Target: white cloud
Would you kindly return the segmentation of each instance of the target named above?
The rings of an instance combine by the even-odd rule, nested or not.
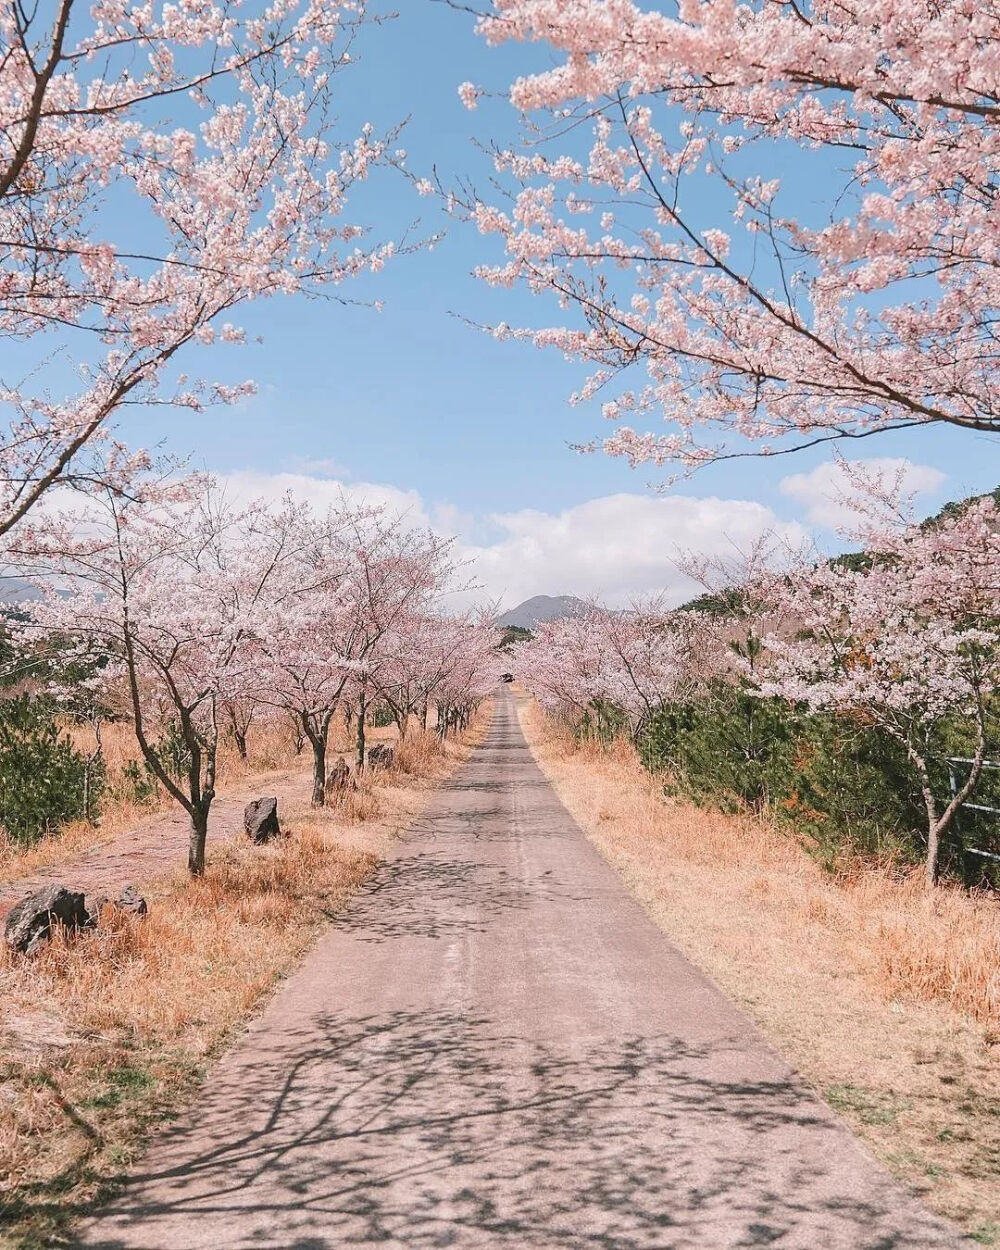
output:
[[[887,486],[898,485],[903,495],[915,497],[935,493],[947,476],[932,466],[915,463],[905,458],[873,458],[842,463],[835,461],[824,463],[807,472],[787,476],[779,483],[781,492],[804,507],[806,520],[815,525],[833,529],[848,527],[856,520],[857,514],[850,502],[859,496],[858,488],[850,481],[850,473],[855,470],[865,479]]]
[[[348,482],[335,478],[300,472],[284,472],[269,474],[259,470],[246,469],[216,475],[231,500],[239,505],[260,497],[277,502],[288,493],[318,509],[325,509],[344,497],[356,504],[368,503],[374,506],[385,506],[393,512],[404,513],[414,525],[425,526],[431,523],[420,495],[415,491],[401,489],[392,485],[360,482]]]
[[[728,555],[748,547],[763,533],[773,528],[794,544],[804,536],[798,525],[780,523],[768,507],[754,501],[715,498],[699,499],[680,495],[652,496],[622,493],[591,500],[554,514],[530,509],[491,517],[500,534],[494,542],[463,546],[476,574],[492,594],[510,606],[534,594],[597,595],[611,603],[621,603],[631,595],[665,592],[673,602],[681,602],[697,590],[673,563],[679,552]]]
[[[338,461],[330,458],[314,458],[299,456],[291,456],[285,462],[285,468],[290,472],[323,478],[349,479],[351,475],[349,469]]]
[[[444,503],[427,503],[418,493],[383,484],[348,482],[296,472],[267,473],[253,469],[219,475],[231,499],[241,504],[259,496],[278,501],[287,491],[321,509],[345,495],[349,500],[381,504],[406,513],[415,525],[431,525],[439,532],[457,536],[456,553],[469,564],[464,573],[483,588],[471,598],[501,600],[507,608],[535,594],[598,596],[611,603],[622,603],[632,595],[666,593],[672,602],[681,602],[699,590],[679,572],[673,561],[680,552],[726,556],[747,548],[765,532],[773,530],[794,545],[805,535],[798,523],[781,523],[767,506],[751,500],[623,493],[597,498],[555,513],[532,509],[476,517]]]

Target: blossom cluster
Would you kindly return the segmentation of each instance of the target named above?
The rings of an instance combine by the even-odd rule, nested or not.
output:
[[[461,205],[483,234],[498,239],[506,256],[479,269],[482,279],[501,288],[519,284],[575,315],[571,322],[523,331],[503,329],[586,362],[591,371],[580,397],[604,395],[607,418],[666,421],[668,431],[623,425],[604,442],[607,450],[631,461],[676,462],[690,469],[723,456],[780,452],[821,441],[939,421],[987,431],[998,426],[994,318],[1000,299],[996,187],[1000,166],[1000,19],[991,7],[951,0],[930,6],[917,0],[798,4],[791,0],[681,0],[674,13],[629,0],[492,0],[479,25],[489,42],[543,42],[554,64],[513,83],[509,101],[527,117],[524,143],[497,153],[500,205],[473,197]],[[479,91],[467,83],[460,94],[471,107]]]

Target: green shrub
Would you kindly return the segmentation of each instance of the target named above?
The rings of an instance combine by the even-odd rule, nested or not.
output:
[[[532,631],[524,627],[513,625],[509,625],[502,628],[497,650],[510,653],[519,643],[530,641],[533,637]]]
[[[160,795],[161,783],[151,763],[145,759],[129,759],[121,769],[114,781],[113,790],[115,797],[133,804],[144,805],[156,803]],[[161,767],[173,780],[180,781],[186,776],[191,764],[191,753],[177,722],[169,721],[159,739],[153,746],[153,751]]]
[[[746,690],[719,681],[696,703],[669,703],[652,719],[641,745],[646,766],[670,775],[673,789],[697,801],[731,810],[745,805],[758,810],[790,793],[794,754],[794,726],[784,704],[755,697]]]
[[[146,760],[129,759],[122,768],[114,786],[114,796],[134,804],[143,805],[154,802],[159,795],[159,780]]]
[[[191,752],[184,738],[179,724],[175,721],[170,720],[154,749],[161,766],[170,777],[179,780],[187,776],[191,763]]]
[[[785,793],[779,796],[774,806],[778,816],[812,838],[820,858],[831,867],[844,849],[880,858],[887,857],[914,863],[923,859],[925,819],[920,794],[903,746],[888,735],[845,717],[824,714],[797,717],[794,728],[792,768]]]
[[[623,712],[613,704],[605,700],[596,699],[591,701],[576,728],[577,737],[595,739],[607,745],[617,736],[627,731],[626,718]]]
[[[14,841],[29,845],[66,822],[83,818],[89,766],[90,817],[95,815],[104,781],[104,770],[100,760],[91,762],[74,749],[68,736],[59,730],[48,702],[25,694],[0,703],[0,823]]]
[[[374,728],[383,728],[391,725],[395,723],[393,713],[389,705],[383,702],[379,702],[375,704],[372,714],[371,723]]]
[[[671,791],[722,810],[767,809],[808,837],[819,860],[832,867],[845,850],[917,863],[923,857],[925,821],[919,787],[902,745],[888,735],[853,718],[803,712],[778,700],[762,699],[743,688],[720,682],[696,703],[666,704],[651,722],[641,746],[646,766],[667,775]],[[954,872],[962,871],[961,843],[956,833],[944,849],[943,864]],[[944,798],[948,792],[947,765],[935,765],[934,786]],[[961,736],[937,744],[938,753],[960,753]]]

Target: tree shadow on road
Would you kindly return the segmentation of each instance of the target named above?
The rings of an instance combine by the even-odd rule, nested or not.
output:
[[[901,1218],[892,1185],[859,1150],[845,1159],[846,1134],[820,1103],[791,1081],[742,1079],[742,1041],[732,1042],[728,1076],[724,1044],[696,1048],[669,1037],[606,1037],[578,1045],[543,1044],[507,1034],[495,1021],[454,1013],[396,1012],[362,1018],[317,1017],[308,1032],[268,1035],[252,1066],[245,1061],[227,1068],[193,1120],[168,1133],[123,1194],[80,1244],[109,1250],[170,1245],[278,1246],[304,1250],[348,1246],[545,1248],[549,1250],[636,1250],[767,1246],[895,1250],[956,1244],[915,1205]]]
[[[405,938],[442,939],[475,933],[484,934],[501,919],[523,916],[532,908],[560,902],[585,906],[594,902],[593,893],[560,880],[552,871],[541,872],[527,888],[523,878],[499,864],[424,852],[400,857],[382,865],[346,911],[329,913],[335,926],[365,944]]]

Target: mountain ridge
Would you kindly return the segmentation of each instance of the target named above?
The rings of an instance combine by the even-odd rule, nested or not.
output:
[[[552,596],[536,595],[524,601],[499,617],[496,622],[499,627],[513,627],[532,629],[540,623],[580,615],[586,610],[586,604],[577,597],[569,595]]]

